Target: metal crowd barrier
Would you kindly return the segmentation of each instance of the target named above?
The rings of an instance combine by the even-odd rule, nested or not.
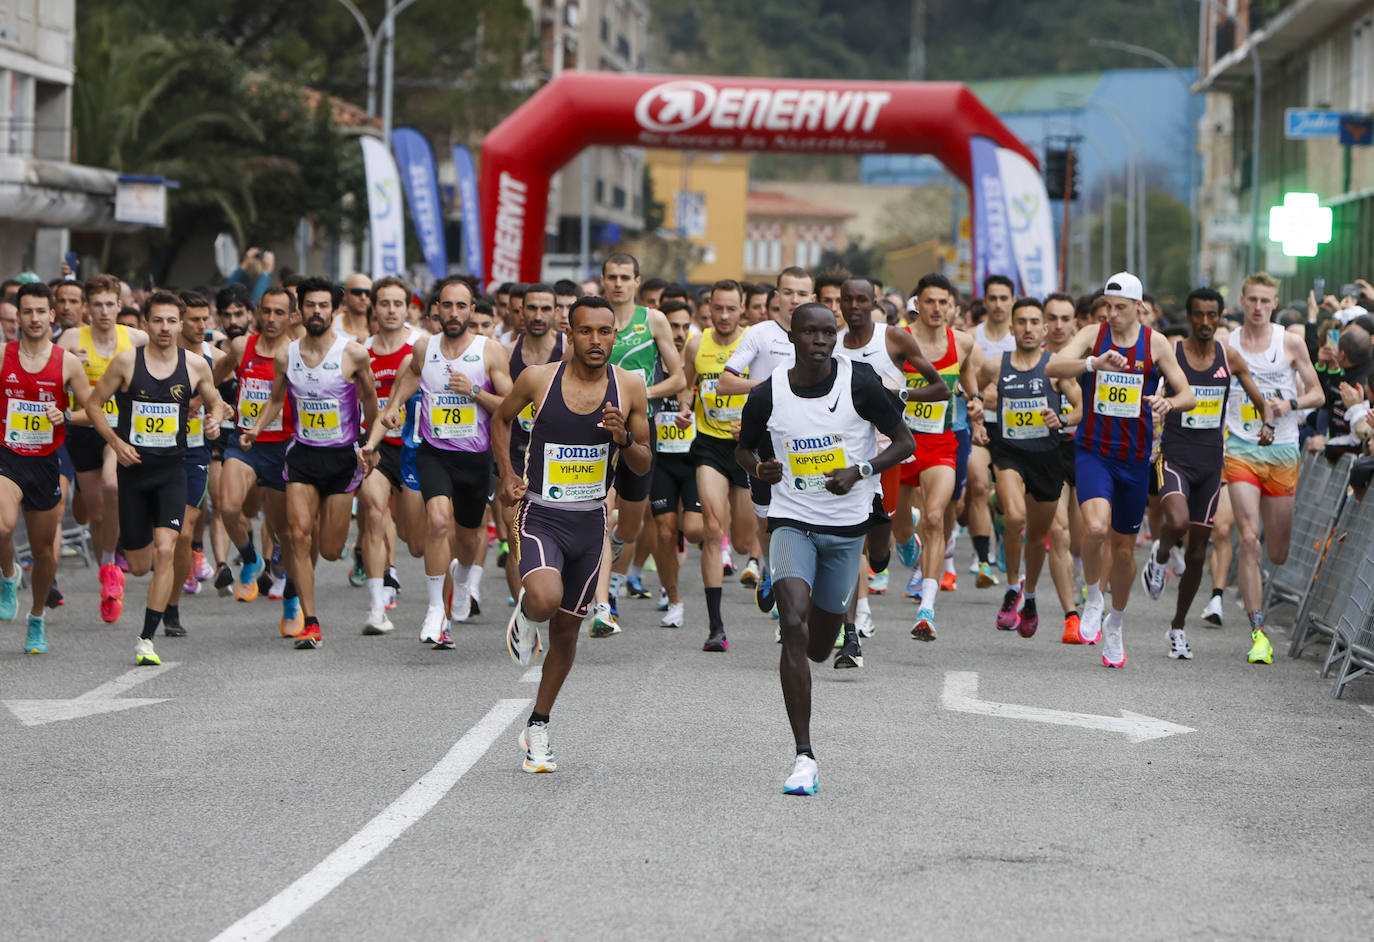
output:
[[[1361,502],[1352,497],[1345,500],[1338,519],[1323,546],[1323,556],[1315,581],[1304,599],[1294,620],[1289,655],[1298,658],[1308,643],[1318,637],[1326,640],[1334,636],[1361,559],[1370,539],[1374,537],[1374,500]],[[1332,662],[1328,659],[1323,665],[1322,676],[1327,676]]]
[[[1362,546],[1357,544],[1354,554],[1360,557],[1355,579],[1331,641],[1331,648],[1327,658],[1328,666],[1339,658],[1340,668],[1333,686],[1332,697],[1341,698],[1345,687],[1349,682],[1374,670],[1374,559],[1364,552]],[[1373,529],[1366,537],[1374,534]]]
[[[1331,531],[1345,498],[1353,457],[1344,455],[1334,466],[1318,454],[1304,456],[1299,474],[1290,547],[1287,559],[1266,575],[1262,607],[1265,621],[1269,624],[1271,611],[1278,604],[1299,605],[1299,616],[1294,622],[1296,651],[1290,647],[1290,655],[1297,656],[1302,646],[1297,639],[1302,607],[1312,594],[1314,578],[1318,573]]]

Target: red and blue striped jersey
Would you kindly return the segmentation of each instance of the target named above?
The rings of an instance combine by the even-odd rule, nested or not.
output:
[[[1084,417],[1075,434],[1075,441],[1078,446],[1112,459],[1143,461],[1148,460],[1152,449],[1154,432],[1152,412],[1145,404],[1144,397],[1155,394],[1160,376],[1151,354],[1152,328],[1142,324],[1135,343],[1126,348],[1112,344],[1109,325],[1103,322],[1090,355],[1099,356],[1113,349],[1125,357],[1128,365],[1125,371],[1142,377],[1139,395],[1139,413],[1132,417],[1103,414],[1095,398],[1100,372],[1086,373],[1079,377],[1084,407]]]

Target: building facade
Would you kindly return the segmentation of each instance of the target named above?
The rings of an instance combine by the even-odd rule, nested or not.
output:
[[[74,80],[75,0],[0,0],[0,185],[0,269],[10,275],[28,269],[47,279],[58,277],[64,253],[69,249],[70,230],[115,231],[128,228],[113,221],[117,177],[112,171],[73,164],[72,89]]]
[[[1199,202],[1203,231],[1202,271],[1235,298],[1253,255],[1247,231],[1256,185],[1259,193],[1259,241],[1253,253],[1254,267],[1267,269],[1282,280],[1281,298],[1288,301],[1304,299],[1315,278],[1324,278],[1329,294],[1357,277],[1369,278],[1374,271],[1374,150],[1368,144],[1347,146],[1339,140],[1339,116],[1365,117],[1374,112],[1374,3],[1369,0],[1223,0],[1220,10],[1203,3],[1199,23],[1200,90],[1209,96],[1199,132],[1203,165]],[[1314,192],[1333,212],[1332,240],[1310,258],[1288,258],[1268,236],[1268,211],[1290,192]],[[1260,70],[1258,174],[1254,173],[1256,150],[1253,143],[1256,59]],[[1289,125],[1289,109],[1327,114],[1327,120]]]

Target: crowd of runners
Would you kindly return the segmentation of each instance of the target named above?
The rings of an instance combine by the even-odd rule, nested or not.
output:
[[[1261,551],[1274,563],[1286,557],[1305,416],[1320,413],[1322,434],[1305,442],[1334,460],[1369,437],[1367,382],[1374,320],[1345,304],[1313,359],[1307,325],[1275,322],[1278,283],[1261,272],[1243,282],[1240,323],[1226,320],[1222,295],[1203,287],[1186,296],[1180,325],[1165,328],[1137,276],[1121,271],[1090,296],[1017,297],[1010,279],[990,275],[971,301],[940,274],[923,276],[908,296],[846,272],[784,268],[770,285],[721,280],[699,291],[645,277],[633,255],[612,254],[593,280],[481,287],[466,276],[448,276],[422,296],[401,279],[289,277],[255,295],[239,282],[212,292],[133,291],[117,279],[6,282],[1,306],[14,305],[18,321],[3,346],[0,469],[0,621],[18,617],[22,562],[32,591],[23,650],[49,652],[48,613],[65,603],[55,579],[64,513],[89,528],[104,623],[122,621],[128,575],[150,574],[134,663],[160,664],[154,639],[195,634],[181,598],[203,593],[280,602],[279,634],[310,650],[340,629],[384,636],[397,628],[440,650],[454,648],[454,627],[491,608],[508,615],[505,645],[521,665],[544,655],[535,708],[521,736],[526,771],[554,771],[548,721],[583,630],[596,639],[653,626],[699,632],[702,652],[726,653],[732,644],[721,601],[730,581],[752,590],[761,619],[775,618],[782,689],[798,752],[784,791],[812,795],[819,779],[810,731],[811,662],[862,669],[864,641],[877,630],[868,597],[890,592],[911,598],[910,637],[935,643],[942,593],[987,592],[987,628],[1033,637],[1046,616],[1065,645],[1097,645],[1105,668],[1125,668],[1127,603],[1135,590],[1159,599],[1171,575],[1178,584],[1175,616],[1168,626],[1133,624],[1132,649],[1189,660],[1188,624],[1220,625],[1237,532],[1236,580],[1250,626],[1249,663],[1273,662],[1262,614]],[[350,582],[368,596],[364,620],[316,594],[318,558],[351,563]],[[425,608],[398,609],[397,553],[423,559]],[[694,549],[704,596],[686,599],[678,580]],[[975,554],[964,575],[954,553],[965,531]],[[489,551],[506,578],[482,583]],[[29,549],[17,559],[14,539],[21,516]],[[1213,593],[1198,613],[1193,604],[1205,577]],[[1054,600],[1036,597],[1047,566]],[[650,600],[630,618],[625,599]]]

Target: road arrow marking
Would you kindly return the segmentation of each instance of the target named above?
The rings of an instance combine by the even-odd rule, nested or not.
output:
[[[153,667],[138,667],[73,699],[36,699],[4,700],[4,704],[24,726],[34,726],[120,711],[165,702],[168,698],[153,699],[141,698],[116,699],[135,686],[160,676],[179,665],[175,662]]]
[[[978,674],[974,672],[947,672],[941,700],[944,708],[952,711],[1100,730],[1124,734],[1133,743],[1146,741],[1196,731],[1191,728],[1122,709],[1120,718],[987,701],[978,698]]]

